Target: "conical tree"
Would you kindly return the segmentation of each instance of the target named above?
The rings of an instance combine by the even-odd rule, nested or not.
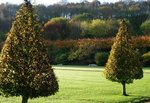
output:
[[[21,7],[17,13],[11,29],[9,33],[8,34],[7,38],[1,52],[0,59],[0,90],[2,95],[7,96],[22,96],[22,103],[27,103],[28,99],[30,98],[34,98],[42,96],[47,96],[54,95],[58,90],[59,89],[57,80],[54,73],[52,68],[49,63],[48,54],[47,50],[45,47],[43,37],[43,32],[42,27],[38,22],[37,17],[34,12],[34,8],[32,6],[29,1],[26,1]]]
[[[132,41],[131,35],[129,29],[125,20],[122,20],[120,24],[120,27],[117,35],[116,36],[114,43],[110,52],[110,55],[106,64],[106,69],[105,67],[104,73],[107,79],[112,81],[121,83],[123,87],[123,95],[126,96],[126,83],[132,83],[134,79],[141,79],[143,77],[143,73],[141,63],[141,58],[139,53],[136,49],[133,42]]]

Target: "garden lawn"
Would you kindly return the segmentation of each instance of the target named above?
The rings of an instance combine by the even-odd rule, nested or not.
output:
[[[150,68],[145,68],[144,71],[144,76],[145,77],[140,80],[135,80],[133,84],[131,84],[127,85],[127,93],[131,96],[122,96],[122,85],[118,83],[109,81],[104,78],[102,74],[103,68],[104,67],[96,67],[78,66],[53,66],[54,69],[55,67],[55,72],[59,82],[59,88],[60,86],[59,92],[55,94],[57,95],[46,97],[45,97],[29,100],[29,103],[110,103],[125,102],[123,103],[132,102],[138,102],[145,99],[150,99]],[[21,103],[21,97],[11,97],[7,98],[0,96],[0,103]]]

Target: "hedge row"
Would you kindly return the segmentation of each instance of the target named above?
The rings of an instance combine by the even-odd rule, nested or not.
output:
[[[73,40],[69,40],[59,41],[61,40],[53,41],[45,41],[47,45],[49,48],[49,52],[51,63],[56,64],[78,64],[82,65],[83,64],[85,65],[95,63],[99,65],[105,65],[106,60],[104,60],[108,58],[108,55],[105,54],[109,54],[109,52],[113,43],[114,38],[109,38],[105,39],[83,39]],[[150,51],[150,37],[148,36],[143,36],[139,37],[133,37],[133,42],[134,42],[136,47],[139,48],[140,52],[144,55],[146,53]],[[146,64],[150,62],[150,58],[148,61],[143,58],[144,64],[144,65],[148,66],[150,66]]]
[[[53,41],[48,41],[50,40],[45,41],[47,46],[50,47],[48,46],[53,47],[58,49],[67,48],[71,48],[82,43],[87,43],[91,45],[95,45],[95,48],[98,49],[105,49],[110,50],[111,48],[111,46],[113,43],[114,38],[108,38],[106,39],[83,39],[73,40],[69,40],[59,41],[61,40]],[[134,42],[136,47],[140,49],[145,49],[143,48],[150,49],[150,36],[142,36],[140,37],[133,37],[133,42]]]
[[[106,39],[84,39],[72,40],[68,40],[60,41],[62,40],[53,41],[45,40],[46,46],[48,47],[49,57],[51,64],[75,64],[86,65],[90,64],[105,65],[106,62],[109,55],[109,52],[113,43],[114,38],[108,38]],[[134,42],[136,47],[140,49],[141,54],[143,54],[143,61],[145,66],[150,66],[150,58],[149,54],[150,48],[150,37],[148,36],[143,36],[139,37],[133,37],[133,42]],[[1,43],[0,45],[2,48],[3,43]]]

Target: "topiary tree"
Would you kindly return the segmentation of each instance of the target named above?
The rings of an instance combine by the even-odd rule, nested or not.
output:
[[[52,68],[49,63],[48,54],[44,44],[43,38],[43,34],[42,26],[38,23],[37,18],[37,17],[34,12],[34,8],[32,6],[29,1],[26,1],[21,7],[17,13],[16,17],[12,25],[12,27],[8,35],[0,55],[0,90],[2,95],[5,96],[22,96],[22,103],[27,103],[27,102],[29,98],[33,98],[53,95],[58,91],[58,83]]]
[[[130,32],[125,21],[123,19],[120,24],[120,27],[117,35],[115,39],[114,43],[110,52],[110,55],[106,64],[106,69],[105,67],[104,73],[107,79],[112,81],[121,83],[123,87],[123,95],[126,96],[126,87],[125,87],[127,83],[132,83],[134,79],[141,79],[143,77],[143,73],[141,63],[141,58],[139,53],[134,47],[131,36],[130,37]]]

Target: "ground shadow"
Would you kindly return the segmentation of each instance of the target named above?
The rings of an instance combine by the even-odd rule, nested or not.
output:
[[[128,95],[131,96],[135,96],[136,98],[129,102],[134,103],[143,103],[150,102],[150,96],[142,96],[132,95]]]

